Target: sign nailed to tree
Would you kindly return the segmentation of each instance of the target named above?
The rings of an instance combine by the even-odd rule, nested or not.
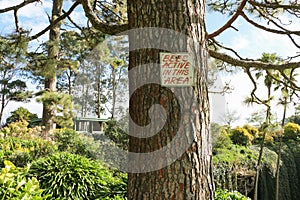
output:
[[[160,72],[161,80],[161,84],[164,86],[189,86],[194,85],[194,63],[192,57],[189,53],[160,53],[160,58],[161,74]]]

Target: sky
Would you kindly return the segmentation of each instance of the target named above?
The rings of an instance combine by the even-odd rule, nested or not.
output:
[[[275,53],[282,58],[295,55],[299,50],[291,42],[287,37],[283,37],[259,30],[251,26],[240,17],[232,24],[235,29],[228,29],[216,38],[218,41],[222,41],[223,45],[236,50],[244,58],[252,58],[257,59],[261,57],[262,53]],[[263,106],[248,106],[243,103],[244,99],[249,96],[253,86],[247,75],[240,70],[240,71],[233,74],[221,74],[220,78],[224,83],[229,82],[234,89],[231,93],[225,95],[225,112],[229,112],[236,111],[240,119],[233,125],[242,125],[247,123],[247,119],[253,112],[265,109]],[[213,14],[208,11],[206,25],[209,33],[215,31],[225,23],[227,19],[226,16],[218,14]],[[283,111],[282,107],[273,102],[273,111],[276,111],[275,115],[280,119]],[[262,80],[257,83],[261,86],[256,94],[261,97],[266,97],[266,90],[263,86]],[[219,113],[212,111],[212,118],[216,121],[220,123],[223,121],[219,118],[223,118]],[[286,27],[292,30],[300,30],[300,24],[297,25],[293,24]],[[292,115],[294,111],[291,105],[288,110],[288,115]],[[292,18],[283,17],[282,21],[288,22]],[[214,96],[211,101],[219,101],[219,96]]]
[[[288,38],[283,38],[279,36],[255,29],[248,25],[242,18],[238,18],[233,25],[238,31],[232,29],[228,29],[216,38],[226,46],[230,47],[238,51],[244,58],[260,58],[263,52],[270,53],[276,53],[284,58],[287,56],[295,55],[299,50],[293,46]],[[242,103],[245,97],[249,96],[252,86],[249,78],[241,71],[231,74],[220,73],[215,85],[222,86],[225,82],[229,82],[234,89],[230,94],[222,95],[211,95],[211,115],[212,121],[222,123],[224,112],[233,111],[237,111],[240,119],[233,125],[243,125],[252,112],[262,109],[264,107],[259,107],[255,106],[251,107],[247,106]],[[43,3],[35,3],[20,9],[19,13],[20,19],[20,25],[25,28],[32,27],[32,34],[36,33],[46,27],[47,25],[48,18],[46,13],[50,14],[51,6],[51,1],[40,1]],[[228,20],[227,16],[213,13],[208,10],[206,18],[206,26],[209,33],[215,31],[220,27]],[[24,106],[32,112],[38,114],[41,118],[42,105],[35,102],[33,99],[30,103],[25,104],[17,103],[10,103],[6,109],[4,114],[4,118],[8,117],[10,112],[14,110],[19,106]],[[0,14],[0,34],[11,32],[15,27],[13,23],[9,23],[13,17],[12,13],[8,13],[6,14]],[[23,0],[0,0],[0,8],[4,8],[9,6],[16,5]],[[82,9],[77,9],[71,16],[74,20],[84,24]],[[299,30],[300,24],[296,25],[292,24],[289,29]],[[47,34],[38,39],[38,41],[47,41]],[[281,112],[281,108],[278,106],[274,108],[278,111],[279,116]],[[35,86],[28,83],[29,89],[35,89]],[[287,22],[292,19],[284,17],[283,20]],[[260,89],[259,94],[264,95],[265,91]],[[290,115],[294,112],[291,107],[288,114]],[[66,11],[71,1],[67,1]],[[34,46],[35,42],[30,45]]]

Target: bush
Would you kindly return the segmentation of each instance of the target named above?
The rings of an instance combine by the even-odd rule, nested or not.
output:
[[[62,129],[56,129],[54,135],[54,141],[57,143],[59,152],[60,151],[68,151],[68,152],[84,156],[90,158],[95,158],[95,156],[93,152],[94,151],[93,146],[96,150],[96,148],[93,143],[93,139],[87,137],[78,133],[74,130],[72,129],[64,128]]]
[[[287,123],[284,127],[284,135],[283,133],[284,138],[289,139],[296,140],[298,136],[300,133],[300,125],[293,123],[289,123],[291,122]]]
[[[39,183],[35,177],[27,178],[26,175],[28,172],[29,166],[28,166],[24,168],[17,168],[14,164],[9,161],[4,161],[5,165],[5,167],[1,169],[0,177],[0,198],[3,199],[18,199],[31,200],[29,199],[42,200],[51,197],[50,195],[42,196],[43,189],[40,189]]]
[[[0,130],[1,135],[3,135],[3,137],[17,137],[25,139],[25,138],[30,139],[40,137],[41,133],[41,129],[40,127],[28,128],[29,123],[26,121],[16,121],[18,122],[13,122],[4,127]]]
[[[32,167],[30,169],[31,176],[36,176],[43,188],[47,188],[44,192],[44,194],[51,194],[54,198],[71,199],[79,199],[94,200],[98,198],[102,199],[108,197],[113,197],[118,194],[121,195],[126,195],[126,184],[122,178],[114,177],[111,172],[95,161],[92,161],[82,156],[65,152],[59,152],[46,158],[42,158],[32,163]]]
[[[250,145],[254,139],[254,136],[249,133],[245,128],[237,127],[234,129],[233,129],[230,137],[233,143],[236,144],[242,145],[247,146],[245,145]]]
[[[251,199],[247,197],[236,191],[232,191],[230,192],[227,190],[222,190],[220,189],[216,190],[215,194],[215,200],[251,200]]]
[[[217,138],[215,145],[214,144],[213,148],[227,148],[232,145],[232,142],[229,135],[223,127],[222,130],[220,132],[219,136]]]
[[[259,132],[257,128],[249,125],[247,124],[242,127],[247,130],[254,138],[254,139],[258,137],[258,134]]]
[[[40,158],[41,157],[49,155],[55,152],[57,147],[48,141],[39,138],[31,139],[24,139],[12,137],[7,137],[5,138],[0,139],[0,167],[4,167],[4,163],[3,162],[4,160],[8,160],[12,162],[18,167],[22,167],[36,159]]]
[[[114,120],[111,120],[107,122],[107,127],[105,130],[105,135],[110,139],[119,147],[125,150],[128,150],[129,140],[128,134],[124,131],[126,129],[126,125],[123,126],[125,127],[120,128],[120,126],[118,122]]]
[[[274,142],[274,138],[268,134],[266,134],[265,139],[265,143],[269,145],[272,145]]]

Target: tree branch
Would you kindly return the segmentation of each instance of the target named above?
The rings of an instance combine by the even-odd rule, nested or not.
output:
[[[252,5],[255,5],[259,7],[269,8],[276,9],[282,9],[289,10],[287,9],[294,10],[298,10],[300,9],[300,5],[298,4],[293,4],[287,5],[287,4],[271,3],[261,3],[251,0],[248,1],[251,2]]]
[[[234,66],[238,66],[246,68],[252,68],[268,70],[269,69],[281,70],[288,69],[292,69],[299,68],[300,66],[300,62],[293,62],[281,64],[278,64],[264,63],[256,61],[252,61],[240,60],[232,57],[226,54],[215,51],[208,49],[208,52],[211,57],[221,60],[229,64]]]
[[[77,24],[76,24],[72,18],[68,15],[67,18],[71,23],[72,24],[78,29],[82,31],[82,27],[81,27]],[[61,11],[65,14],[66,14],[68,13],[64,10]]]
[[[19,22],[17,12],[19,10],[15,9],[17,10],[14,10],[14,17],[15,21],[16,31],[19,33],[21,33],[21,30],[19,26]]]
[[[13,10],[15,11],[31,3],[36,2],[40,2],[40,0],[24,0],[24,2],[15,6],[10,7],[2,9],[0,9],[0,13],[3,13],[8,12]]]
[[[284,29],[282,30],[271,29],[259,24],[258,24],[252,20],[248,18],[244,12],[240,12],[242,13],[240,15],[248,22],[257,28],[261,29],[265,31],[278,34],[287,35],[289,34],[300,35],[300,31],[290,31],[279,26],[279,28]],[[272,23],[274,23],[273,20]],[[275,25],[277,26],[276,23]]]
[[[232,23],[236,20],[245,6],[247,1],[248,0],[243,0],[237,9],[237,10],[233,16],[232,17],[226,24],[216,31],[212,33],[207,35],[207,39],[210,39],[217,36],[230,27],[231,27]]]
[[[102,32],[107,34],[114,35],[122,32],[128,30],[128,24],[116,25],[112,25],[106,24],[100,21],[100,20],[95,13],[94,14],[93,8],[90,2],[90,0],[79,0],[82,5],[85,12],[86,17],[89,19],[94,28]]]
[[[36,39],[44,34],[59,22],[69,16],[80,3],[78,2],[80,1],[75,1],[75,3],[71,6],[69,10],[59,17],[52,22],[51,22],[49,26],[48,26],[44,29],[38,33],[28,38],[29,40],[33,40]]]
[[[251,100],[247,102],[247,100],[243,101],[246,103],[248,103],[252,102],[250,103],[262,104],[268,107],[270,106],[268,105],[266,100],[262,100],[258,97],[257,96],[255,93],[257,89],[257,84],[252,75],[250,71],[250,68],[245,68],[245,71],[250,79],[253,85],[253,88],[251,92]]]
[[[287,82],[291,85],[289,86],[288,87],[294,90],[300,90],[300,87],[294,83],[295,82],[291,81],[291,78],[287,76],[284,72],[285,71],[280,70],[282,71],[279,71],[281,75],[281,77],[282,75],[284,79],[288,81]]]

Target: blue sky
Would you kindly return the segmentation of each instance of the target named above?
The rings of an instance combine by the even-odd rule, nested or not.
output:
[[[271,53],[276,52],[283,57],[294,55],[298,50],[293,46],[288,38],[283,38],[280,36],[260,31],[248,25],[242,18],[238,18],[233,25],[238,31],[231,29],[227,30],[216,38],[226,46],[236,49],[243,57],[254,58],[259,58],[263,52]],[[227,94],[225,97],[216,95],[213,95],[211,100],[212,104],[212,119],[219,122],[223,112],[227,109],[232,110],[237,110],[241,118],[236,124],[242,125],[245,121],[245,119],[254,111],[262,108],[256,107],[246,107],[242,102],[246,96],[248,96],[252,87],[250,80],[244,73],[238,73],[234,74],[224,74],[220,75],[218,83],[219,85],[225,82],[230,82],[234,89],[231,94]],[[52,6],[51,1],[42,1],[43,3],[32,4],[24,8],[19,11],[20,19],[20,25],[25,28],[30,27],[32,28],[32,34],[33,34],[46,27],[48,19],[46,13],[50,13],[51,7]],[[208,32],[212,32],[222,26],[228,19],[225,15],[217,14],[211,12],[207,12],[207,17],[206,24]],[[8,23],[12,21],[13,17],[12,13],[0,14],[0,34],[11,32],[15,27],[13,23]],[[32,112],[36,112],[40,117],[42,106],[33,100],[31,103],[26,105],[13,103],[9,104],[4,115],[6,118],[16,107],[16,105],[21,105],[27,108]],[[3,8],[8,6],[15,5],[24,0],[0,0],[0,7]],[[84,24],[85,22],[81,9],[77,9],[72,15],[72,18]],[[300,24],[298,26],[290,25],[290,29],[299,30]],[[39,41],[47,41],[47,34],[40,38]],[[72,1],[67,1],[66,11],[71,2]],[[289,21],[291,19],[287,17],[283,17],[283,20]],[[264,90],[260,90],[259,93],[264,94]],[[276,108],[280,112],[280,107]],[[32,89],[35,88],[31,84]],[[290,114],[292,113],[292,108]]]

